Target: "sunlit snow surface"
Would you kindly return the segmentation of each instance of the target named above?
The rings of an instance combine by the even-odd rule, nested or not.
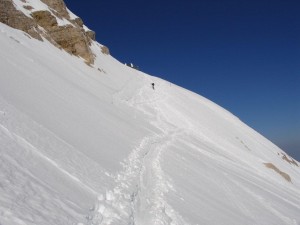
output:
[[[227,111],[204,98],[168,82],[127,67],[110,56],[102,54],[99,43],[94,42],[92,48],[96,56],[95,64],[89,67],[80,59],[56,48],[46,41],[42,42],[27,37],[21,32],[0,24],[0,185],[0,225],[44,225],[99,224],[110,225],[183,225],[192,224],[265,225],[300,224],[300,171],[299,166],[282,159],[284,152],[240,121]],[[266,167],[263,163],[271,163],[290,177],[291,183],[274,170]],[[155,82],[155,91],[150,85]]]

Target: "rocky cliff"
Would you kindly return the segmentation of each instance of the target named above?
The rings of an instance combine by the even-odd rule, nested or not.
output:
[[[93,64],[94,60],[94,55],[92,52],[90,47],[93,40],[95,40],[95,32],[86,28],[81,18],[77,17],[69,12],[63,0],[40,0],[40,4],[34,4],[29,0],[0,0],[0,22],[1,22],[9,26],[23,31],[30,35],[30,37],[43,41],[43,37],[56,46],[63,49],[69,53],[83,58],[88,64]],[[102,51],[106,54],[110,54],[107,48],[103,47]]]

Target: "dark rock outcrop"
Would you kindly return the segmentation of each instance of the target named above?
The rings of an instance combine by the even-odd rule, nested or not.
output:
[[[94,57],[89,47],[90,43],[91,43],[91,39],[82,28],[78,25],[71,25],[71,24],[63,26],[59,26],[55,17],[48,11],[36,11],[31,14],[34,19],[38,25],[44,28],[51,39],[59,46],[69,53],[84,58],[88,64],[93,64]]]
[[[76,28],[72,27],[71,25],[68,25],[64,27],[56,27],[49,32],[51,32],[51,36],[54,40],[57,43],[64,49],[71,54],[79,56],[85,59],[88,64],[92,64],[94,60],[94,56],[89,47],[90,41],[89,37],[84,34],[86,33],[81,31],[83,30]]]
[[[57,27],[58,25],[56,18],[48,11],[37,11],[32,13],[31,14],[31,15],[37,24],[47,30],[53,28],[53,27]]]
[[[84,58],[87,64],[92,64],[94,61],[94,56],[90,48],[91,43],[95,40],[95,32],[90,30],[86,31],[84,28],[84,24],[81,18],[70,19],[70,16],[63,0],[40,0],[49,7],[49,10],[38,11],[26,3],[26,0],[23,0],[24,8],[27,9],[31,17],[26,16],[24,13],[16,9],[12,0],[0,0],[0,22],[4,23],[12,27],[23,31],[27,33],[32,37],[42,41],[42,37],[44,37],[56,46],[63,49],[69,53]],[[69,21],[69,24],[60,26],[57,20],[57,18]],[[102,46],[102,52],[105,54],[109,54],[108,48]],[[43,28],[42,31],[39,27]]]
[[[95,41],[96,39],[96,33],[94,31],[90,30],[88,31],[85,32],[85,33],[90,39]]]
[[[84,23],[83,23],[82,19],[78,17],[79,18],[76,18],[72,20],[70,20],[73,24],[77,24],[79,27],[83,28]]]
[[[101,49],[102,53],[108,55],[110,54],[109,50],[106,46],[102,46]]]
[[[44,3],[49,6],[51,10],[54,14],[60,18],[63,18],[70,19],[69,13],[68,12],[66,8],[66,6],[63,0],[40,0]]]
[[[29,34],[30,36],[39,40],[42,40],[38,27],[34,20],[30,18],[25,15],[20,11],[17,10],[13,4],[12,0],[0,0],[0,22],[5,24],[9,26],[23,31]]]

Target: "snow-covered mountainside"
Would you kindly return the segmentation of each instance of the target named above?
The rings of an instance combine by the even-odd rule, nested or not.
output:
[[[87,65],[84,60],[56,47],[45,38],[41,41],[30,37],[25,33],[0,23],[0,221],[0,225],[110,225],[194,225],[198,224],[259,225],[300,225],[300,164],[276,146],[239,120],[229,112],[203,97],[161,79],[148,75],[124,65],[102,51],[102,45],[92,40],[89,47],[95,57],[92,65]],[[38,6],[39,0],[29,0]],[[153,90],[151,83],[156,83]]]

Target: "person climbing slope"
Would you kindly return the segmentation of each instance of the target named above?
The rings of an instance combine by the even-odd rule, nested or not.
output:
[[[155,86],[154,88],[155,84],[153,82],[152,85],[153,90],[155,90]]]

